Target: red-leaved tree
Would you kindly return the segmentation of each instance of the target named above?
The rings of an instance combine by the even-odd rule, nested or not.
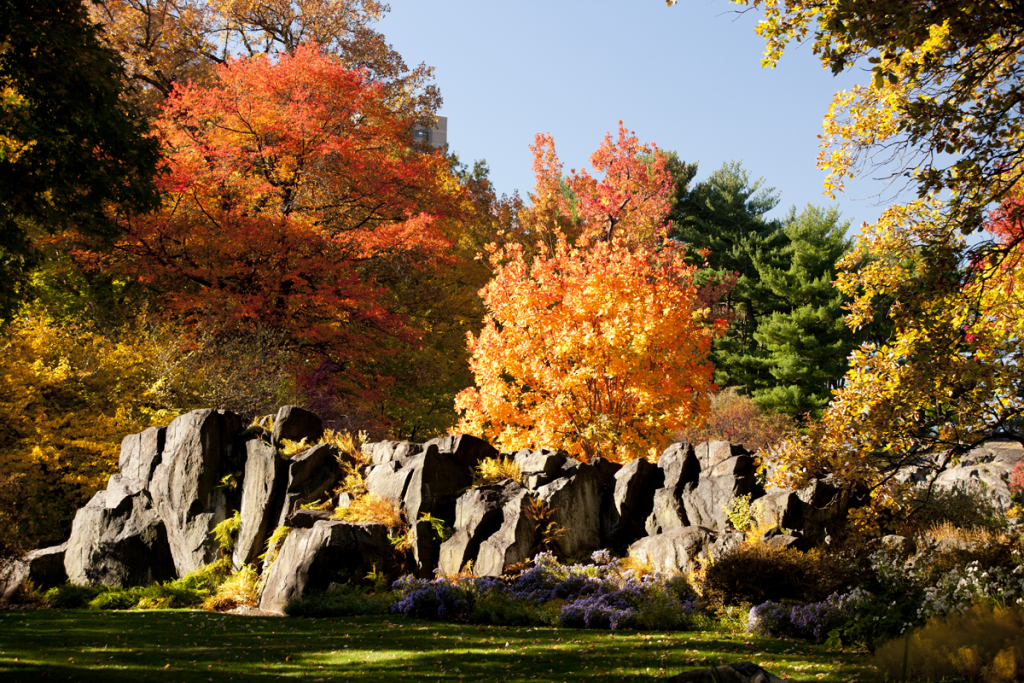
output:
[[[165,313],[208,333],[228,335],[258,328],[277,330],[308,367],[330,366],[330,378],[342,392],[360,393],[386,382],[375,369],[387,349],[415,343],[419,333],[404,316],[396,314],[373,272],[386,262],[402,263],[404,267],[430,267],[444,261],[449,245],[441,223],[456,216],[464,199],[442,155],[421,152],[412,144],[411,129],[420,122],[395,111],[383,87],[362,70],[346,68],[340,59],[308,44],[290,54],[233,61],[217,69],[213,84],[178,87],[167,100],[155,127],[166,154],[158,182],[164,199],[160,212],[123,219],[124,235],[113,254],[95,253],[93,259],[151,287]]]
[[[488,249],[494,276],[481,292],[488,312],[482,332],[468,337],[476,385],[457,396],[456,408],[463,414],[458,429],[487,438],[504,450],[545,447],[560,448],[585,461],[600,456],[619,462],[653,456],[670,441],[672,432],[705,419],[713,369],[706,356],[711,342],[725,323],[709,319],[709,295],[694,283],[695,268],[684,264],[682,246],[663,237],[672,184],[663,155],[652,145],[643,145],[621,125],[617,141],[608,136],[590,161],[599,179],[583,171],[564,178],[550,136],[538,135],[534,148],[537,177],[532,206],[521,213],[523,235],[539,237],[532,253],[516,242]]]

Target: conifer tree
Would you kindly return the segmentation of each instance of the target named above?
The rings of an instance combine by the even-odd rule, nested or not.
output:
[[[833,284],[836,276],[836,262],[852,250],[852,242],[845,236],[850,222],[841,222],[837,208],[825,209],[809,205],[798,215],[794,206],[785,222],[784,231],[790,243],[782,249],[786,265],[779,267],[766,260],[758,260],[757,266],[761,284],[779,300],[788,302],[788,310],[775,311],[760,322],[753,336],[767,354],[767,364],[775,385],[756,390],[753,396],[762,408],[798,416],[810,413],[817,416],[830,399],[832,390],[840,386],[847,367],[847,357],[855,345],[854,335],[843,320],[844,297]]]
[[[691,263],[703,266],[702,277],[709,281],[732,281],[732,287],[721,303],[730,309],[734,317],[726,336],[715,341],[711,357],[716,367],[716,382],[722,386],[735,386],[750,394],[759,389],[771,386],[775,382],[769,372],[767,353],[754,336],[760,321],[783,308],[785,302],[761,282],[758,267],[782,267],[783,249],[788,242],[781,223],[765,216],[778,204],[778,196],[773,189],[764,187],[762,180],[752,181],[739,162],[729,162],[687,192],[680,193],[670,215],[674,225],[672,237],[684,243]]]

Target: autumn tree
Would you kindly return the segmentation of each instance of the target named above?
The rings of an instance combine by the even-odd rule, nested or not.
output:
[[[0,481],[15,485],[20,495],[9,521],[18,538],[0,539],[0,556],[5,545],[16,542],[27,548],[66,540],[76,511],[117,471],[120,444],[125,435],[156,425],[163,425],[196,405],[196,398],[203,390],[203,376],[188,371],[188,354],[181,353],[175,333],[163,326],[138,323],[112,333],[87,324],[57,322],[33,306],[9,325],[0,346]]]
[[[214,77],[214,68],[233,59],[294,53],[303,43],[318,44],[324,52],[334,55],[348,69],[363,69],[388,92],[392,107],[421,116],[417,123],[429,122],[440,103],[440,95],[431,82],[432,70],[424,65],[409,70],[401,57],[371,25],[388,12],[388,6],[376,0],[240,0],[94,0],[89,5],[92,19],[102,25],[107,42],[123,56],[135,94],[155,112],[154,106],[170,94],[175,84],[205,83]]]
[[[110,235],[114,230],[113,211],[147,211],[158,203],[152,180],[158,157],[157,143],[146,136],[147,128],[134,109],[123,100],[123,69],[117,54],[102,44],[78,0],[43,0],[26,4],[5,0],[0,3],[0,255],[0,322],[10,319],[18,304],[27,297],[28,279],[37,256],[36,237],[72,226],[79,231]]]
[[[551,136],[539,135],[533,148],[537,178],[532,205],[519,214],[525,230],[539,237],[530,256],[519,242],[490,246],[488,257],[495,274],[481,292],[488,312],[480,335],[468,337],[476,386],[460,393],[455,406],[463,415],[457,428],[489,439],[504,450],[545,447],[563,449],[584,460],[599,456],[621,462],[652,455],[669,442],[673,431],[702,419],[707,411],[712,369],[706,354],[722,323],[710,320],[707,297],[694,282],[695,268],[686,264],[681,246],[664,240],[664,223],[673,186],[663,155],[653,145],[643,145],[620,125],[617,141],[608,136],[590,160],[595,173],[573,171],[563,179]]]
[[[1012,230],[967,242],[962,236],[983,229],[994,206],[1004,208],[1000,220],[1020,224],[1020,207],[1011,201],[1022,176],[1021,60],[1019,7],[1004,3],[855,2],[832,4],[795,0],[773,3],[750,0],[746,5],[765,9],[758,31],[767,41],[765,65],[774,66],[790,42],[810,42],[824,65],[835,73],[865,65],[871,74],[870,80],[836,96],[826,118],[819,165],[829,172],[825,190],[839,191],[845,181],[868,169],[916,190],[917,199],[888,209],[876,224],[862,229],[868,262],[861,271],[841,276],[840,284],[854,301],[849,323],[860,328],[870,319],[887,318],[892,328],[887,338],[864,344],[853,354],[845,385],[806,437],[781,448],[778,482],[797,485],[824,473],[870,496],[871,505],[858,515],[866,526],[884,521],[885,514],[909,514],[905,467],[954,459],[991,437],[1024,440],[1020,416],[1020,306],[1016,294],[1021,232]],[[930,453],[939,459],[920,459]]]
[[[230,62],[216,69],[216,81],[207,86],[192,84],[174,90],[156,124],[166,158],[158,180],[164,199],[160,212],[124,218],[123,237],[113,252],[79,252],[83,263],[127,276],[155,293],[161,311],[221,338],[259,328],[282,332],[288,348],[310,373],[325,372],[339,396],[375,395],[389,381],[374,370],[388,351],[390,341],[415,345],[419,334],[409,320],[388,307],[388,298],[374,274],[387,263],[409,265],[444,261],[449,244],[441,224],[457,215],[463,192],[443,157],[413,150],[407,118],[391,110],[386,89],[363,70],[347,69],[343,60],[307,45],[293,53]]]

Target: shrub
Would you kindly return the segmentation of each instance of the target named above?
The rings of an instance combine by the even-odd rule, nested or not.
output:
[[[233,551],[237,536],[241,523],[240,513],[237,509],[232,516],[215,525],[211,532],[219,546],[223,554],[229,554]]]
[[[314,618],[369,615],[385,615],[389,613],[391,605],[396,601],[398,594],[390,591],[375,593],[359,587],[351,586],[336,586],[324,592],[316,593],[300,600],[289,601],[283,610],[290,616]]]
[[[697,424],[673,434],[677,440],[684,440],[694,444],[710,440],[723,440],[741,444],[750,451],[755,452],[777,443],[796,432],[797,427],[792,417],[784,414],[767,412],[758,407],[752,399],[742,394],[734,387],[729,387],[712,396],[707,422],[701,425]]]
[[[265,573],[269,571],[269,567],[276,561],[278,553],[293,528],[282,524],[274,530],[266,541],[266,550],[258,559],[266,561],[267,565],[264,569]]]
[[[833,594],[823,601],[798,605],[788,605],[769,601],[751,608],[749,613],[747,631],[766,636],[777,636],[784,635],[821,642],[836,628],[843,624],[851,606],[838,594]]]
[[[431,581],[407,576],[395,582],[394,589],[400,592],[401,596],[391,607],[391,612],[411,617],[432,618],[454,621],[465,620],[471,612],[474,599],[472,583],[464,581],[452,581],[444,578]]]
[[[538,553],[530,567],[513,577],[442,577],[431,581],[406,577],[393,584],[402,596],[392,607],[393,612],[413,616],[512,625],[560,625],[577,628],[621,629],[632,628],[673,629],[687,627],[696,608],[696,594],[683,577],[666,577],[656,572],[639,577],[604,550],[592,555],[594,564],[561,565],[550,552]]]
[[[75,609],[84,607],[99,595],[105,589],[101,587],[81,586],[68,583],[48,589],[43,596],[47,605],[56,609]]]
[[[875,665],[883,675],[892,679],[909,677],[924,680],[939,680],[955,676],[987,683],[1011,683],[1024,677],[1024,611],[1019,607],[987,607],[977,604],[964,614],[944,617],[933,617],[924,625],[903,638],[889,642],[878,650],[875,657]]]
[[[1008,485],[1010,491],[1018,496],[1024,495],[1024,461],[1019,461],[1014,467],[1010,474]]]
[[[378,523],[389,527],[406,526],[404,516],[399,506],[395,503],[382,497],[376,493],[369,493],[355,498],[349,506],[337,509],[332,518],[361,523]]]
[[[699,589],[705,601],[712,605],[746,601],[755,604],[771,601],[793,600],[800,601],[820,601],[837,592],[841,592],[870,579],[870,572],[864,560],[852,552],[832,549],[816,549],[806,552],[784,548],[774,548],[763,543],[744,543],[740,548],[707,567],[700,579]]]
[[[254,606],[258,604],[259,598],[259,576],[254,565],[245,565],[237,572],[231,574],[217,589],[215,593],[204,601],[203,605],[204,609],[216,611],[225,611],[241,606]]]

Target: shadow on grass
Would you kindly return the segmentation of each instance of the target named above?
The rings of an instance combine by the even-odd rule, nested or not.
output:
[[[670,633],[662,634],[462,625],[380,617],[324,619],[295,619],[228,616],[203,612],[173,611],[134,612],[40,611],[0,613],[0,678],[4,681],[99,681],[107,683],[150,681],[257,681],[298,679],[363,683],[401,681],[641,681],[665,678],[682,670],[747,660],[757,661],[771,670],[771,662],[790,669],[794,680],[846,681],[858,673],[863,660],[835,654],[802,643],[705,633]]]

